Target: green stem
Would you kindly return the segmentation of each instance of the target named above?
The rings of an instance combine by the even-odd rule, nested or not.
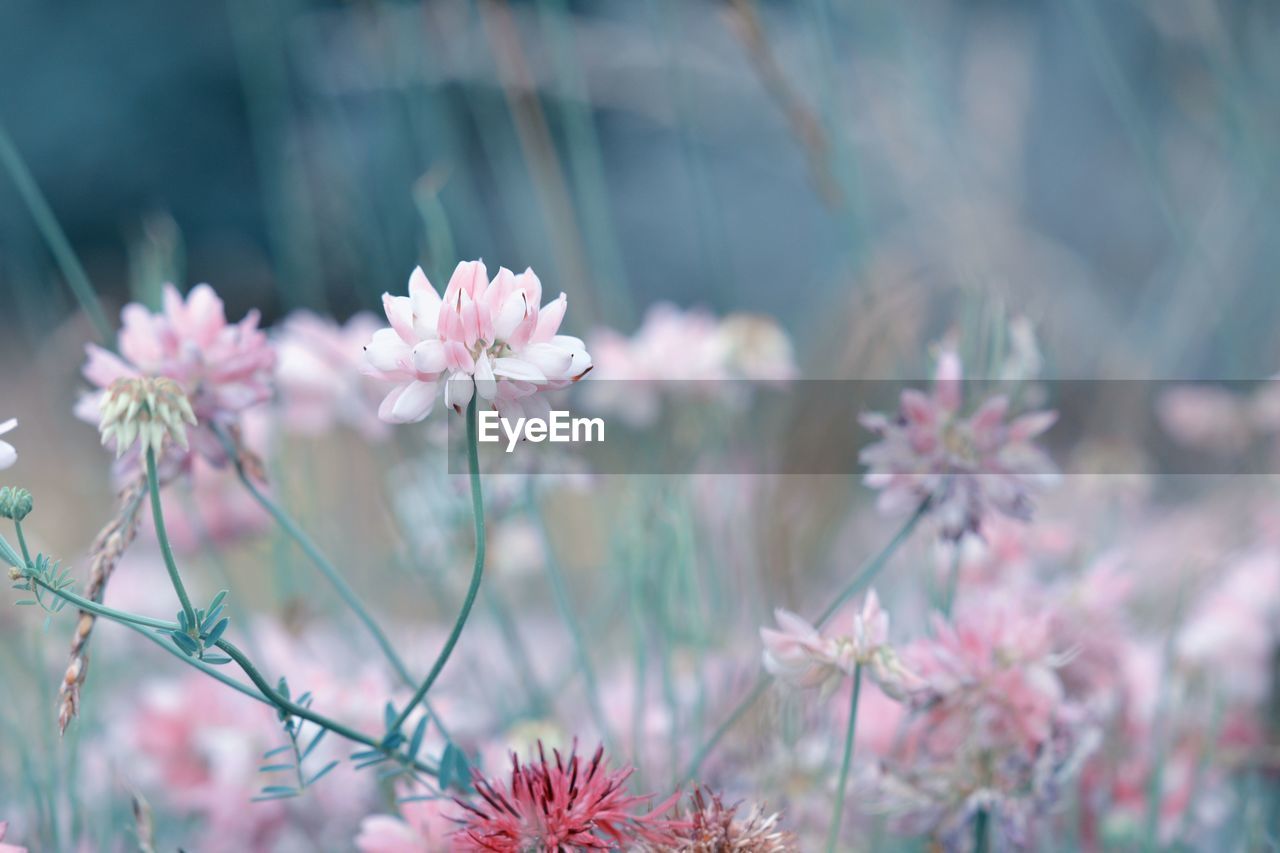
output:
[[[956,542],[952,546],[953,550],[951,558],[946,587],[943,600],[942,613],[945,617],[949,617],[953,609],[958,587],[961,556],[960,543]]]
[[[5,129],[0,124],[0,161],[10,176],[69,286],[90,320],[103,344],[110,349],[116,348],[114,330],[107,317],[83,267],[77,257],[44,196]]]
[[[863,566],[854,578],[836,597],[818,619],[816,624],[820,627],[826,624],[847,600],[870,583],[887,564],[890,558],[909,536],[926,513],[930,502],[925,500],[881,551]],[[751,691],[696,753],[685,772],[684,779],[691,779],[695,776],[709,753],[736,724],[763,694],[772,678],[768,673],[761,673]]]
[[[299,547],[332,585],[345,604],[362,622],[400,678],[406,685],[412,686],[415,681],[383,630],[359,599],[352,588],[314,542],[286,512],[259,488],[240,462],[239,455],[234,445],[221,429],[215,426],[215,431],[235,466],[238,477],[244,486],[254,498]]]
[[[34,565],[24,534],[21,522],[15,519],[14,525],[22,556],[27,567],[33,567]]]
[[[467,424],[468,454],[475,534],[475,556],[470,584],[461,609],[449,637],[426,678],[390,728],[391,732],[398,731],[417,705],[425,699],[429,691],[439,676],[457,644],[477,597],[481,584],[485,560],[485,525],[479,466],[477,432],[478,410],[478,396],[474,392],[466,414]]]
[[[978,811],[974,823],[974,853],[987,853],[990,847],[989,838],[989,827],[990,817],[988,812],[985,808]]]
[[[836,798],[827,843],[827,853],[835,851],[841,826],[848,779],[853,757],[862,671],[862,664],[858,663],[853,674],[852,695],[845,739],[843,757],[836,790]]]
[[[598,683],[582,626],[573,607],[562,566],[551,542],[545,517],[535,499],[530,496],[529,505],[538,521],[543,540],[545,565],[556,607],[570,634],[578,664],[584,681],[590,711],[607,745],[612,745],[613,741],[610,727],[600,699]]]
[[[181,653],[145,628],[170,633],[179,629],[177,624],[116,610],[65,590],[59,590],[32,575],[26,575],[29,580],[79,608],[136,630],[193,666],[205,672],[225,684],[252,698],[269,703],[280,710],[314,723],[356,743],[384,751],[390,757],[402,760],[408,758],[399,752],[383,750],[381,739],[361,733],[312,710],[296,704],[278,693],[243,652],[226,640],[220,640],[214,645],[231,657],[258,689],[260,695],[251,691],[244,685],[216,671],[204,662]],[[412,766],[431,775],[437,775],[437,768],[413,759]]]
[[[80,609],[114,621],[169,632],[180,629],[177,623],[154,619],[117,610],[65,590],[59,590],[34,575],[27,574],[27,580],[43,588],[57,596],[75,605]]]
[[[154,448],[149,447],[146,452],[146,467],[155,532],[167,570],[187,621],[187,633],[193,637],[198,636],[199,628],[197,616],[181,579],[167,534],[163,514]]]

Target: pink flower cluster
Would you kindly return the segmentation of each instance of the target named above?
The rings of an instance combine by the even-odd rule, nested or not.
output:
[[[665,302],[650,307],[639,329],[629,338],[610,328],[598,328],[588,340],[598,368],[592,378],[603,381],[591,387],[594,403],[639,427],[653,423],[660,411],[664,393],[732,396],[733,391],[727,380],[786,380],[797,374],[791,344],[785,333],[769,318],[739,314],[720,319],[705,310],[684,310]]]
[[[545,414],[549,405],[539,392],[565,387],[590,371],[592,361],[581,339],[558,333],[568,303],[564,294],[543,306],[541,282],[531,269],[517,275],[502,267],[490,282],[483,261],[459,263],[441,297],[419,267],[410,276],[407,296],[384,295],[384,307],[390,326],[374,333],[365,350],[369,374],[395,384],[379,408],[379,417],[392,424],[422,421],[430,413],[443,383],[445,404],[459,411],[469,403],[473,395],[502,412]]]
[[[348,426],[372,442],[387,437],[389,427],[376,416],[378,402],[387,392],[385,383],[363,374],[365,363],[363,347],[381,324],[371,313],[358,313],[341,326],[332,319],[299,309],[285,319],[276,338],[278,361],[276,375],[283,426],[290,431],[305,435],[325,434],[338,425]]]
[[[122,310],[123,327],[119,336],[119,356],[93,344],[87,347],[88,359],[83,369],[84,377],[99,390],[84,397],[76,408],[78,418],[97,425],[102,394],[117,378],[142,376],[171,378],[188,396],[198,421],[190,436],[190,451],[221,465],[226,461],[225,451],[211,427],[235,427],[242,412],[271,398],[275,353],[264,333],[258,328],[259,314],[253,310],[237,324],[228,323],[223,303],[208,284],[196,285],[184,300],[173,285],[164,287],[162,312],[154,313],[134,302]],[[170,467],[185,467],[190,454],[169,443],[164,461]],[[124,469],[136,469],[139,462],[136,452],[124,456]]]
[[[1031,515],[1031,493],[1057,481],[1057,471],[1050,458],[1031,442],[1056,422],[1055,412],[1035,412],[1008,420],[1009,400],[1002,394],[989,398],[967,417],[962,414],[962,368],[958,357],[951,351],[941,356],[932,395],[911,388],[902,392],[896,417],[875,413],[863,415],[862,424],[880,439],[862,450],[859,460],[870,468],[864,479],[867,485],[882,492],[878,503],[884,512],[898,514],[912,511],[928,499],[930,512],[945,539],[958,539],[968,532],[978,533],[984,518],[992,511],[1023,520]]]

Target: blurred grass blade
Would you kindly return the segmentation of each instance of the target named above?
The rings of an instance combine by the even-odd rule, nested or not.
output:
[[[104,346],[114,350],[115,346],[114,330],[86,273],[46,200],[4,127],[0,123],[0,159],[32,216],[65,279],[88,316]]]

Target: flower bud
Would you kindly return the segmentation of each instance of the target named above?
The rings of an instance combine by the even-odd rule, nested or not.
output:
[[[33,499],[31,494],[27,489],[5,487],[0,489],[0,517],[19,522],[23,521],[33,509]]]
[[[185,424],[195,425],[197,421],[185,392],[175,381],[162,377],[128,377],[115,380],[108,389],[101,403],[100,432],[104,446],[114,439],[118,459],[138,440],[142,453],[153,449],[158,456],[167,438],[171,439],[184,449],[188,448]]]

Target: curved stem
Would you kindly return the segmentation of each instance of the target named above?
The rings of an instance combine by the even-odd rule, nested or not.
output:
[[[59,590],[34,575],[27,574],[26,579],[33,583],[76,606],[80,609],[117,622],[168,632],[179,630],[179,625],[175,623],[120,611],[65,590]]]
[[[848,599],[871,583],[913,531],[928,509],[929,501],[925,500],[879,553],[864,565],[849,584],[842,590],[823,612],[816,623],[818,627],[825,625]],[[706,757],[724,736],[738,722],[765,691],[772,678],[768,673],[761,673],[751,691],[695,754],[684,774],[684,779],[690,779],[697,773]]]
[[[219,427],[215,426],[215,432],[234,464],[239,480],[254,498],[307,556],[326,578],[346,605],[364,625],[400,678],[406,685],[411,686],[415,683],[405,664],[378,623],[368,611],[348,583],[314,542],[286,512],[254,483],[241,462],[235,446]]]
[[[841,826],[848,779],[854,748],[862,671],[862,664],[858,663],[853,674],[852,694],[842,760],[836,791],[836,798],[829,831],[826,850],[830,853],[835,851]]]
[[[390,732],[396,732],[408,718],[416,706],[425,699],[430,689],[439,676],[457,644],[479,592],[482,579],[486,553],[484,512],[479,469],[477,430],[477,395],[473,394],[466,413],[467,423],[468,455],[475,535],[475,556],[471,580],[462,607],[444,646],[424,681],[390,728]]]
[[[199,630],[198,620],[181,578],[166,531],[161,501],[154,448],[148,447],[146,454],[147,475],[155,532],[167,570],[187,621],[187,633],[195,637]]]
[[[242,684],[213,670],[209,665],[195,658],[182,654],[176,655],[191,665],[244,694],[268,703],[282,711],[314,723],[352,741],[384,752],[388,757],[400,760],[429,775],[438,775],[438,769],[401,753],[383,748],[381,739],[364,734],[314,711],[294,703],[277,692],[245,654],[225,639],[217,642],[214,646],[227,654],[245,673],[258,689],[260,695],[254,693]],[[178,651],[144,628],[148,628],[170,633],[179,629],[178,624],[116,610],[65,590],[60,590],[28,573],[27,579],[81,609],[137,630],[172,652]]]
[[[990,818],[987,809],[983,808],[978,811],[974,821],[974,853],[988,853],[990,847],[989,840],[989,824]]]

